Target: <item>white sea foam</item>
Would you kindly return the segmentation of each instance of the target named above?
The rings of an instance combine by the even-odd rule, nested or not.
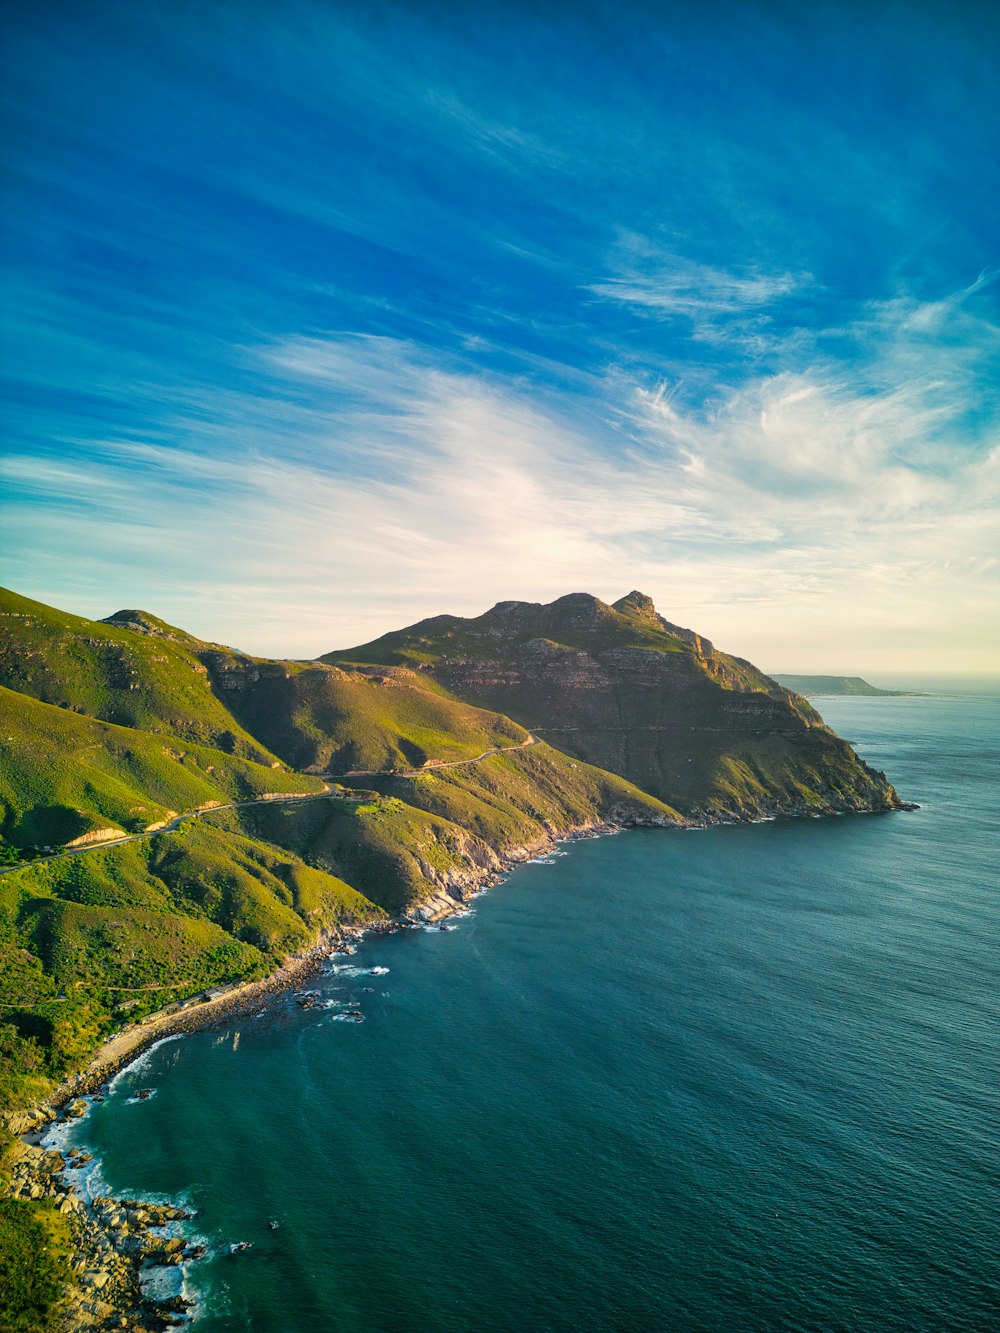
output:
[[[108,1085],[109,1091],[114,1092],[120,1082],[127,1076],[147,1067],[154,1052],[168,1043],[181,1040],[185,1034],[180,1032],[170,1034],[158,1039],[132,1061],[122,1068],[111,1080]]]
[[[139,1283],[143,1296],[154,1301],[162,1301],[183,1295],[184,1275],[181,1266],[168,1266],[158,1265],[140,1270]]]

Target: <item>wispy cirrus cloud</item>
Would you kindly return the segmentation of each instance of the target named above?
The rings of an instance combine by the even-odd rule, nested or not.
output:
[[[846,620],[872,661],[925,634],[926,623],[982,622],[1000,573],[988,551],[1000,514],[1000,452],[963,420],[967,406],[960,369],[931,380],[932,346],[901,383],[886,367],[911,358],[906,310],[869,314],[895,333],[864,369],[830,362],[756,379],[696,410],[618,373],[607,376],[599,413],[561,390],[541,390],[398,339],[345,334],[277,339],[245,350],[256,390],[178,401],[168,435],[189,442],[181,448],[136,440],[106,441],[66,469],[34,471],[30,459],[7,461],[10,486],[61,500],[66,546],[87,544],[106,526],[111,566],[164,556],[158,607],[211,637],[227,637],[226,613],[206,624],[203,584],[208,570],[213,606],[228,608],[230,637],[255,650],[311,655],[442,609],[468,614],[506,596],[547,597],[581,586],[609,597],[643,583],[672,618],[689,620],[727,645],[766,658],[785,626],[809,632],[829,663]],[[935,465],[931,440],[950,429],[964,450],[944,471]],[[243,628],[251,602],[255,605],[252,635]],[[336,609],[316,615],[324,598]],[[983,354],[975,342],[963,358]]]
[[[808,281],[808,276],[789,273],[733,272],[688,260],[677,254],[667,254],[645,246],[645,264],[628,267],[620,274],[590,285],[588,290],[600,297],[666,316],[679,315],[698,317],[731,314],[764,309],[800,288]],[[638,248],[633,240],[630,251]]]
[[[93,5],[55,24],[26,7],[11,25],[1,156],[13,183],[5,226],[5,576],[27,591],[86,612],[139,602],[206,635],[273,652],[312,653],[445,608],[469,613],[502,596],[547,597],[581,586],[607,596],[644,585],[668,613],[771,665],[808,666],[796,642],[808,638],[815,667],[855,669],[936,651],[958,663],[985,659],[995,614],[996,430],[1000,419],[994,194],[983,32],[913,14],[877,27],[851,13],[731,16],[724,43],[706,17],[615,7],[511,19],[508,11],[379,7],[291,2],[281,10]]]

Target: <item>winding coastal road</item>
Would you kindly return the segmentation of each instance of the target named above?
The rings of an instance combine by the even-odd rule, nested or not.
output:
[[[408,770],[393,769],[389,770],[352,770],[337,774],[327,772],[317,775],[324,778],[351,777],[349,778],[388,776],[405,777],[414,777],[444,770],[478,763],[497,754],[507,754],[528,748],[541,742],[539,738],[530,733],[526,740],[516,745],[489,749],[478,756],[462,760],[448,761],[430,761],[421,768]]]
[[[223,811],[240,809],[261,804],[271,805],[302,801],[326,799],[338,800],[346,799],[343,795],[333,792],[327,779],[380,777],[389,776],[410,778],[479,763],[495,755],[516,752],[541,743],[539,738],[529,733],[528,738],[518,745],[492,748],[473,758],[444,762],[431,762],[423,768],[408,770],[353,770],[338,774],[327,773],[315,775],[324,783],[324,791],[317,792],[281,794],[275,793],[245,801],[212,805],[181,813],[159,828],[93,842],[84,846],[63,850],[14,865],[0,868],[0,875],[56,860],[82,855],[92,851],[110,848],[176,831],[183,822]]]

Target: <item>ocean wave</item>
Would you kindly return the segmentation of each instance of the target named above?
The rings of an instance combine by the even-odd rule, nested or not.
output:
[[[108,1084],[108,1093],[113,1093],[123,1079],[132,1074],[147,1067],[154,1053],[163,1046],[172,1042],[181,1040],[186,1034],[182,1032],[176,1032],[164,1036],[158,1039],[115,1074]]]

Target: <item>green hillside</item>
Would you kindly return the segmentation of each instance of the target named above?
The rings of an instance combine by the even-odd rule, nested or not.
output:
[[[48,703],[116,724],[156,732],[165,732],[264,764],[275,762],[275,756],[245,731],[215,694],[197,651],[208,646],[166,626],[155,635],[70,615],[4,589],[0,591],[0,684]]]
[[[242,725],[270,749],[296,768],[337,772],[419,768],[429,762],[471,758],[487,750],[519,744],[528,738],[524,729],[507,718],[452,699],[429,680],[412,671],[382,668],[375,671],[342,670],[321,664],[270,662],[221,652],[203,654],[218,690]]]
[[[123,726],[176,736],[268,765],[279,759],[299,769],[327,770],[411,768],[430,762],[471,757],[487,749],[523,742],[527,735],[517,724],[450,698],[430,681],[408,671],[346,672],[320,664],[263,660],[200,640],[143,611],[119,611],[105,621],[87,621],[0,589],[0,685],[59,707]]]
[[[503,851],[538,842],[572,828],[608,820],[623,824],[644,823],[671,825],[682,821],[679,813],[615,775],[574,760],[544,744],[514,754],[494,756],[480,764],[414,777],[397,777],[374,780],[378,789],[413,806],[444,817],[476,834],[491,847]]]
[[[619,778],[571,760],[544,744],[470,765],[408,777],[369,779],[379,791],[375,799],[352,803],[305,803],[301,806],[256,807],[238,812],[239,824],[257,837],[286,847],[364,889],[368,896],[394,914],[414,909],[431,889],[460,896],[477,881],[480,872],[500,869],[502,856],[521,847],[535,847],[576,827],[610,822],[671,825],[681,821],[677,813]]]
[[[0,839],[16,846],[65,843],[101,828],[136,832],[207,803],[251,799],[267,792],[322,791],[321,780],[239,759],[218,750],[99,721],[0,687]]]
[[[343,881],[285,851],[236,831],[200,821],[181,826],[175,833],[115,847],[96,848],[85,855],[27,866],[0,876],[0,965],[3,975],[6,1048],[28,1040],[37,1058],[30,1060],[16,1050],[0,1074],[0,1094],[16,1101],[17,1083],[34,1063],[51,1079],[82,1063],[100,1038],[127,1013],[129,1022],[208,986],[263,976],[291,952],[311,943],[319,930],[342,921],[367,921],[383,915],[378,907]],[[5,1048],[4,1032],[0,1030],[0,1055]]]

